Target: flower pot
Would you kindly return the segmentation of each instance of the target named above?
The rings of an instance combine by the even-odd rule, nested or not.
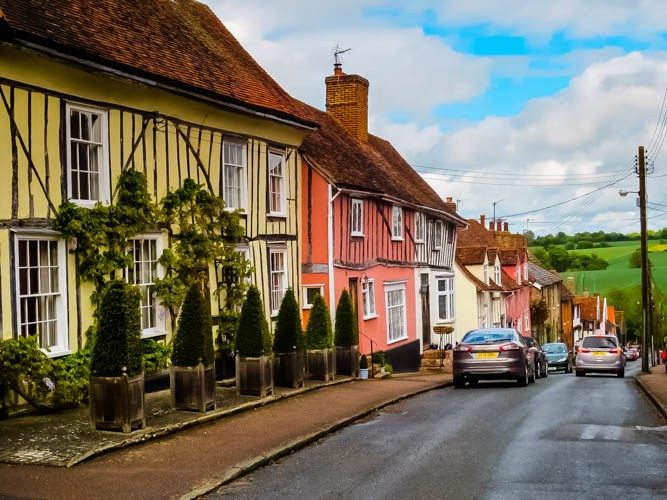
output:
[[[237,356],[236,361],[236,381],[238,394],[253,395],[263,397],[273,393],[274,386],[273,379],[273,365],[272,356],[248,357]]]
[[[275,385],[282,387],[298,388],[304,386],[305,378],[305,359],[303,353],[295,351],[288,353],[279,353],[274,356],[274,381]]]
[[[215,376],[214,364],[205,367],[201,362],[197,366],[193,367],[172,366],[170,373],[171,398],[173,407],[178,410],[187,410],[204,412],[215,409],[216,403]]]
[[[127,374],[116,377],[91,377],[90,386],[90,406],[91,428],[95,430],[100,429],[121,431],[128,434],[134,428],[145,428],[144,391],[144,372],[130,378]]]
[[[360,368],[359,371],[359,378],[362,379],[368,379],[369,375],[369,370],[368,368],[364,369],[365,368]]]
[[[334,350],[330,348],[320,349],[306,350],[306,369],[308,379],[315,380],[320,380],[328,382],[334,379],[335,371],[335,354]]]

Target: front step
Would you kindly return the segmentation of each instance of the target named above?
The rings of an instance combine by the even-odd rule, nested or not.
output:
[[[427,350],[422,354],[421,363],[421,371],[452,373],[452,351],[450,350],[444,351],[432,349],[431,350]]]

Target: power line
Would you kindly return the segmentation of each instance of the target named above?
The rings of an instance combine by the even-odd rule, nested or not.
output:
[[[566,186],[566,183],[558,184],[536,183],[528,183],[522,182],[518,179],[514,182],[484,182],[477,180],[469,180],[445,179],[434,176],[437,174],[429,173],[425,173],[421,172],[422,177],[434,180],[440,180],[449,183],[458,183],[482,185],[499,186],[537,187],[556,187],[560,188]],[[577,186],[597,186],[610,182],[608,181],[600,181],[596,182],[578,182]]]
[[[653,141],[657,138],[656,134],[660,128],[660,135],[665,127],[665,121],[663,117],[663,112],[665,109],[665,103],[667,96],[667,86],[664,93],[661,106],[659,115],[652,135],[647,147],[650,151],[653,147]]]
[[[527,179],[551,181],[556,180],[573,180],[578,179],[582,180],[591,179],[598,179],[606,177],[613,177],[617,175],[617,171],[602,171],[594,173],[570,174],[519,174],[510,172],[488,171],[475,171],[417,164],[411,166],[416,169],[424,169],[436,172],[443,172],[444,175],[463,177],[497,178],[502,179],[506,178],[526,180]]]

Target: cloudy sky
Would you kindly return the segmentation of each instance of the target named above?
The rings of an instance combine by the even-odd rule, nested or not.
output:
[[[205,0],[258,62],[290,93],[316,107],[324,108],[324,78],[332,72],[334,46],[353,49],[342,56],[344,72],[363,76],[370,80],[369,126],[372,133],[387,138],[441,195],[459,200],[459,212],[466,217],[491,216],[495,200],[497,216],[507,216],[515,232],[528,228],[539,234],[603,229],[630,232],[638,230],[638,212],[633,194],[621,199],[617,190],[638,190],[634,167],[638,144],[646,146],[656,168],[649,178],[649,228],[667,227],[667,145],[661,150],[667,126],[667,103],[662,107],[667,85],[667,11],[660,0],[535,0],[397,1],[349,0],[323,1]]]

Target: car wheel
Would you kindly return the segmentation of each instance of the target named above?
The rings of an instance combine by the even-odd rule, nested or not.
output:
[[[528,375],[528,365],[526,362],[524,369],[524,374],[517,379],[518,385],[518,386],[522,387],[526,387],[527,386],[529,382]]]
[[[473,377],[469,377],[468,380],[469,385],[472,387],[477,387],[479,383],[479,381],[477,378]]]
[[[531,383],[535,383],[537,378],[537,373],[538,375],[539,371],[536,366],[534,366],[532,372],[532,373],[528,379],[528,382]]]
[[[585,376],[585,371],[581,370],[576,370],[576,375],[577,377],[581,377]]]
[[[618,377],[620,378],[624,378],[624,369],[621,369],[617,374]]]
[[[454,376],[453,379],[453,384],[455,388],[459,389],[464,387],[465,383],[465,378],[462,376]]]

